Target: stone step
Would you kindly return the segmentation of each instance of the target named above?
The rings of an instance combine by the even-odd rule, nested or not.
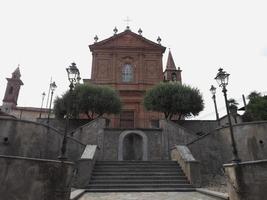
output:
[[[98,169],[101,168],[111,168],[109,169],[116,168],[145,168],[143,169],[150,168],[177,168],[181,169],[181,167],[180,166],[176,164],[172,165],[141,165],[143,164],[137,165],[138,164],[134,165],[133,164],[131,165],[95,165],[94,167]]]
[[[97,168],[93,170],[93,173],[104,172],[104,173],[109,172],[132,172],[130,173],[137,172],[166,172],[166,173],[171,172],[178,172],[182,173],[182,170],[178,168],[179,169],[175,168],[156,168],[148,169],[150,168],[145,169],[141,168],[142,169],[138,168],[125,168],[127,169],[123,168],[119,168],[105,169],[101,169]]]
[[[152,169],[177,169],[182,170],[182,168],[176,165],[177,166],[150,166],[152,167],[146,166],[132,166],[134,167],[128,166],[108,166],[110,167],[102,166],[95,166],[94,169],[112,169],[110,170],[115,169],[145,169],[143,170]]]
[[[112,161],[108,162],[102,161],[96,161],[95,165],[117,165],[115,166],[120,165],[157,165],[155,166],[161,165],[165,166],[168,165],[166,166],[173,165],[179,165],[176,161],[164,162],[158,162],[142,161],[138,162],[128,161]]]
[[[185,175],[181,172],[94,172],[93,171],[92,176],[102,175],[100,176],[117,176],[121,175],[136,176],[157,176],[176,175],[181,176]]]
[[[129,176],[125,175],[111,176],[103,176],[99,175],[97,176],[93,176],[92,175],[91,180],[123,180],[129,180],[127,179],[136,180],[186,180],[188,179],[184,176],[173,175],[159,176]]]
[[[134,165],[138,164],[149,165],[177,165],[177,162],[175,161],[96,161],[95,165],[126,165],[124,164],[129,165]]]
[[[91,179],[88,186],[88,191],[97,192],[144,192],[149,191],[153,192],[160,191],[194,191],[194,188],[189,182],[185,176],[180,166],[174,161],[97,161],[94,167],[92,174]]]
[[[115,184],[89,184],[88,186],[89,190],[91,187],[92,189],[95,188],[103,189],[106,188],[119,188],[117,189],[124,188],[192,188],[194,187],[190,184],[171,184],[173,183],[159,184],[156,183],[150,184],[151,183],[147,184],[144,183],[140,184],[135,184],[129,183],[117,184],[113,183]]]
[[[126,179],[118,180],[114,180],[110,179],[106,180],[102,180],[96,179],[97,180],[92,180],[91,179],[90,184],[144,184],[142,183],[149,184],[167,184],[171,183],[172,184],[189,184],[188,180],[165,180],[167,179],[161,180],[130,180],[132,179],[124,180]]]
[[[107,188],[103,189],[89,188],[91,189],[86,189],[87,192],[192,192],[196,190],[193,188],[118,188]]]

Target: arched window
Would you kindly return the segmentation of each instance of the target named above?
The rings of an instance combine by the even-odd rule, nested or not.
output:
[[[131,64],[124,64],[123,68],[122,69],[122,82],[132,82],[133,80],[133,69]]]
[[[173,81],[177,81],[176,73],[172,73],[171,76],[171,80]]]

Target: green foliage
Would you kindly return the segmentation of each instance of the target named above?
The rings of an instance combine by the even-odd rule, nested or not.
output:
[[[267,96],[261,96],[261,94],[256,92],[253,92],[248,96],[250,100],[248,104],[245,112],[243,116],[243,121],[247,121],[246,122],[250,121],[254,121],[267,120]]]
[[[109,114],[113,113],[116,114],[120,112],[121,108],[121,102],[119,97],[117,93],[111,88],[105,86],[87,85],[83,84],[81,85],[77,85],[74,90],[70,93],[69,91],[64,94],[61,98],[57,98],[54,103],[54,108],[56,117],[62,118],[66,115],[68,104],[69,106],[69,114],[71,118],[75,118],[81,113],[85,114],[90,119],[94,119],[95,117],[99,117],[105,114]]]
[[[257,92],[258,91],[254,91],[252,92],[248,95],[248,99],[251,100],[254,98],[261,97],[261,93]]]
[[[61,98],[57,97],[56,98],[54,101],[54,111],[56,118],[64,118],[64,115],[65,117],[67,111],[66,110],[66,102],[64,97],[65,93]]]
[[[189,86],[185,85],[181,85],[180,83],[160,83],[146,92],[144,99],[144,105],[146,109],[152,111],[156,111],[164,113],[166,119],[171,119],[173,115],[178,115],[180,120],[181,116],[185,117],[194,116],[198,115],[200,111],[202,111],[204,107],[203,99],[202,96],[197,88],[193,88]]]
[[[240,104],[238,103],[237,102],[235,99],[231,98],[229,99],[228,100],[229,110],[232,115],[236,115],[237,113],[238,107],[236,106]]]

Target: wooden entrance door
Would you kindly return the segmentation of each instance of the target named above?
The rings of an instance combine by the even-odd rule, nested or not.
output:
[[[134,111],[123,111],[120,115],[120,127],[123,128],[134,128]]]

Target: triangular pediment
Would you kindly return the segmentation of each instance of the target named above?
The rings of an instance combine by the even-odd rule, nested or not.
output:
[[[123,48],[123,49],[127,48],[150,49],[158,50],[164,52],[166,48],[162,46],[161,45],[147,39],[142,36],[132,32],[133,31],[127,30],[119,34],[114,35],[111,37],[101,41],[95,43],[89,46],[91,51],[95,49],[118,49]]]

